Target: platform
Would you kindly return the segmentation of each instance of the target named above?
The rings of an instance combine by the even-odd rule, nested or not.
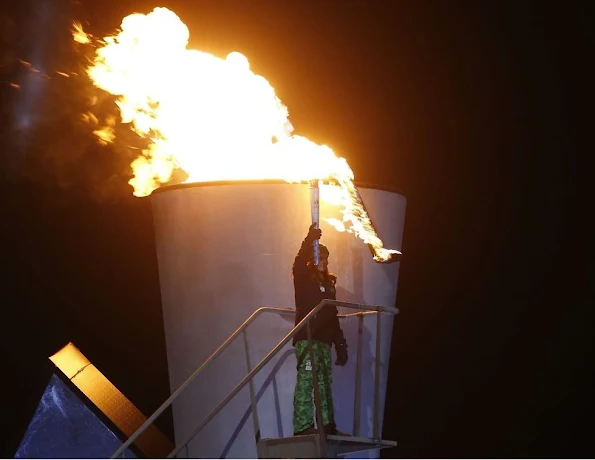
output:
[[[311,435],[296,436],[281,438],[275,438],[261,439],[258,443],[258,452],[259,458],[320,458],[317,448],[319,434],[313,434]],[[328,435],[326,438],[326,458],[340,458],[353,453],[384,448],[393,447],[397,445],[397,441],[382,440],[378,440],[367,438],[346,436]]]

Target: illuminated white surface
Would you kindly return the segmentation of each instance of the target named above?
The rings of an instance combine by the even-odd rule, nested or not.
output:
[[[170,383],[172,392],[259,306],[295,307],[291,269],[294,258],[310,224],[310,202],[308,185],[277,183],[239,183],[202,185],[164,189],[152,195]],[[329,269],[338,276],[337,300],[395,307],[399,263],[385,265],[374,262],[368,248],[352,234],[337,232],[322,220],[335,211],[321,202],[322,242],[330,249]],[[174,424],[177,443],[183,440],[247,373],[241,337],[210,365],[173,405]],[[288,345],[255,377],[261,437],[279,437],[292,435],[292,405],[296,371],[296,364],[292,346]],[[200,432],[189,446],[189,456],[219,458],[223,455],[238,458],[256,458],[256,451],[247,385],[227,407]],[[405,216],[406,199],[400,194],[368,188],[359,188],[371,218],[386,247],[400,250]],[[335,411],[338,429],[351,432],[353,423],[357,318],[341,321],[349,346],[350,360],[344,368],[335,367],[334,378]],[[253,367],[291,330],[294,318],[265,313],[247,329]],[[375,317],[366,317],[363,338],[363,364],[361,426],[360,436],[372,436]],[[381,414],[384,407],[393,320],[392,316],[383,316],[381,336]]]

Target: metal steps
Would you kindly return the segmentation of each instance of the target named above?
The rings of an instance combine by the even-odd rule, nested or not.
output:
[[[246,357],[247,375],[190,431],[166,457],[174,459],[183,448],[188,453],[188,445],[221,411],[246,385],[250,385],[250,401],[255,437],[261,432],[258,415],[256,392],[254,386],[254,377],[303,329],[309,330],[309,322],[322,308],[329,305],[360,310],[356,313],[338,315],[338,318],[357,317],[359,322],[356,361],[353,425],[353,433],[359,433],[362,403],[362,382],[364,317],[368,315],[376,315],[376,357],[380,356],[380,345],[381,317],[383,313],[397,314],[399,309],[386,307],[365,305],[327,299],[324,299],[315,307],[277,343],[273,349],[253,368],[251,364],[246,329],[262,312],[272,312],[295,315],[295,310],[276,307],[260,307],[246,319],[243,324],[225,340],[172,394],[113,454],[111,458],[117,458],[121,456],[189,386],[201,372],[242,334],[244,338],[244,349]],[[316,434],[305,436],[263,439],[256,442],[258,458],[340,458],[356,452],[371,451],[398,445],[393,441],[381,440],[376,437],[381,431],[380,414],[380,377],[381,360],[374,358],[373,427],[365,426],[366,432],[371,428],[374,438],[368,438],[332,435],[320,437]],[[210,446],[222,441],[228,442],[228,435],[226,431],[211,441],[208,437],[200,438],[203,443]],[[322,422],[319,405],[316,404],[316,419]],[[203,450],[201,443],[195,441],[197,451],[194,455]],[[250,443],[245,450],[253,453],[254,444]],[[313,381],[315,395],[317,383]]]
[[[271,438],[259,440],[257,446],[259,458],[320,458],[318,451],[319,434],[311,434],[313,435],[294,436],[282,438]],[[367,438],[347,436],[327,435],[325,439],[327,458],[340,458],[352,453],[391,447],[396,447],[397,441],[382,440],[378,440]]]

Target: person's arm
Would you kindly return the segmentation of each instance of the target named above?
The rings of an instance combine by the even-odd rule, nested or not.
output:
[[[338,317],[336,317],[336,321],[333,339],[333,343],[335,347],[337,358],[335,364],[339,366],[343,366],[347,363],[348,359],[347,343],[344,336],[342,329],[340,328],[339,321]]]
[[[344,336],[343,332],[340,326],[337,309],[335,307],[335,315],[333,319],[334,330],[333,335],[333,343],[335,347],[337,358],[335,362],[336,365],[343,366],[347,363],[348,359],[347,343]],[[333,275],[331,275],[331,280],[333,285],[336,285],[336,277]]]
[[[307,264],[313,257],[313,242],[316,240],[321,238],[322,233],[320,229],[316,229],[314,224],[312,224],[309,229],[308,233],[302,244],[296,256],[293,266],[293,276],[298,277],[302,274],[306,273],[308,269]]]

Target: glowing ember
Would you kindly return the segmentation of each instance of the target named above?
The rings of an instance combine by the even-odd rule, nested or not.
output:
[[[96,86],[116,96],[122,123],[127,123],[140,136],[151,141],[150,146],[131,164],[134,176],[130,182],[136,196],[145,196],[171,179],[173,171],[180,168],[188,175],[187,182],[198,182],[222,180],[275,179],[297,182],[319,179],[333,179],[336,185],[322,188],[321,198],[342,206],[343,221],[330,220],[337,229],[356,233],[363,241],[373,246],[379,261],[386,260],[391,254],[382,254],[383,246],[356,195],[352,172],[345,159],[337,157],[330,148],[293,134],[293,127],[288,119],[288,111],[266,79],[252,72],[247,57],[234,51],[224,59],[197,50],[187,49],[189,29],[174,13],[165,8],[156,8],[149,15],[133,14],[123,19],[120,32],[94,44],[97,48],[93,64],[88,68],[88,75]],[[115,140],[114,122],[94,132],[106,144]],[[93,42],[78,23],[73,28],[74,39],[81,43]]]
[[[74,40],[79,43],[86,44],[91,42],[90,37],[84,32],[81,24],[75,22],[73,25],[73,32],[72,30]]]
[[[27,61],[21,60],[18,61],[29,71],[36,73],[40,73],[40,70],[32,66],[32,64]]]
[[[92,132],[98,137],[100,143],[106,145],[113,142],[116,136],[113,127],[115,126],[116,122],[115,118],[109,116],[106,121],[106,126]],[[95,117],[95,123],[97,120]]]

